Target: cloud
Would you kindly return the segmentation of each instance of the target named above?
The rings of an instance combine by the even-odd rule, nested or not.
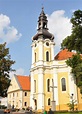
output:
[[[61,46],[60,46],[63,39],[67,37],[67,36],[71,34],[72,23],[71,25],[70,20],[70,18],[69,18],[64,15],[65,13],[65,11],[63,10],[57,10],[59,11],[54,11],[51,15],[47,15],[48,19],[48,26],[49,30],[55,37],[55,43],[56,45],[55,46],[56,52],[59,51]]]
[[[19,40],[19,38],[23,35],[20,33],[18,33],[18,31],[14,26],[10,26],[10,20],[8,16],[1,14],[0,15],[0,41],[1,43],[6,42],[8,43],[6,44],[12,43],[10,42],[14,42],[18,40]]]
[[[24,69],[20,68],[18,69],[17,70],[13,72],[13,71],[9,73],[11,79],[14,75],[14,74],[19,75],[23,75],[24,77]]]

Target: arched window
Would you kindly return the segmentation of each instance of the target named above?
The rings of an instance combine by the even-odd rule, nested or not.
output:
[[[50,97],[48,100],[48,105],[50,105]]]
[[[54,81],[52,78],[52,84],[53,86]]]
[[[27,96],[27,92],[25,92],[25,96]]]
[[[62,91],[66,91],[66,82],[65,78],[63,78],[61,79]]]
[[[49,52],[47,50],[46,55],[46,61],[49,61]]]
[[[13,92],[13,96],[14,98],[14,94]]]
[[[24,106],[27,106],[27,102],[24,102]]]
[[[50,79],[48,79],[47,82],[47,91],[50,92]]]
[[[35,63],[36,61],[36,52],[35,54]]]

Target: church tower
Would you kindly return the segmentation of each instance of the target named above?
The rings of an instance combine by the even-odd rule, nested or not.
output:
[[[55,43],[54,42],[54,38],[53,34],[51,34],[48,30],[48,26],[47,28],[48,22],[47,17],[44,12],[44,11],[43,7],[42,10],[38,19],[38,27],[37,32],[35,36],[33,36],[32,41],[32,63],[30,73],[31,71],[31,93],[30,102],[30,106],[32,106],[32,108],[36,110],[41,111],[44,109],[46,110],[50,108],[50,106],[52,94],[50,87],[51,84],[52,86],[53,77],[52,70],[51,66],[54,59],[54,47]]]

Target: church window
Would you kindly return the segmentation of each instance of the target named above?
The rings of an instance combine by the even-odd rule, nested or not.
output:
[[[24,106],[27,106],[27,102],[24,102]]]
[[[25,92],[25,96],[27,96],[27,92]]]
[[[50,97],[48,100],[48,105],[50,105]]]
[[[18,94],[17,92],[17,96],[18,98]]]
[[[36,92],[36,80],[34,80],[34,92]]]
[[[13,96],[14,98],[14,94],[13,92]]]
[[[36,52],[35,54],[35,63],[36,61]]]
[[[54,81],[52,78],[52,86]]]
[[[49,61],[49,52],[47,50],[46,55],[46,61]]]
[[[62,87],[62,91],[66,91],[66,82],[65,78],[62,78],[61,81]]]
[[[50,79],[48,79],[47,82],[47,91],[50,92]]]

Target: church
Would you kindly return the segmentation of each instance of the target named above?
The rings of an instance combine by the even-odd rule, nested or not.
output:
[[[54,35],[51,33],[50,33],[47,26],[48,24],[47,16],[46,15],[43,8],[39,16],[38,21],[38,27],[37,32],[32,38],[32,62],[30,71],[31,81],[30,101],[30,105],[35,109],[39,111],[40,111],[44,110],[42,109],[49,110],[49,108],[52,108],[52,110],[69,110],[69,108],[67,104],[71,102],[72,100],[75,101],[75,110],[82,110],[82,96],[80,93],[79,88],[77,88],[76,84],[76,80],[75,80],[73,75],[71,72],[71,68],[68,66],[67,65],[65,61],[71,57],[75,53],[71,52],[70,53],[67,49],[61,50],[54,58],[54,46],[55,48]]]
[[[71,68],[66,64],[66,60],[72,57],[73,54],[75,54],[74,52],[70,52],[66,49],[62,50],[55,56],[54,52],[55,44],[54,35],[48,31],[48,22],[47,17],[45,13],[43,7],[42,10],[38,18],[38,27],[37,32],[32,38],[32,46],[31,44],[32,50],[32,61],[30,71],[30,76],[27,77],[23,76],[19,76],[15,75],[11,81],[11,84],[8,90],[8,105],[11,107],[13,105],[18,108],[27,108],[28,106],[32,107],[33,110],[38,110],[36,111],[41,112],[44,110],[49,111],[50,107],[53,111],[57,110],[55,111],[69,110],[69,108],[67,104],[72,102],[72,101],[76,102],[74,103],[75,105],[74,110],[82,110],[82,96],[79,89],[76,85],[76,80],[71,72]]]

